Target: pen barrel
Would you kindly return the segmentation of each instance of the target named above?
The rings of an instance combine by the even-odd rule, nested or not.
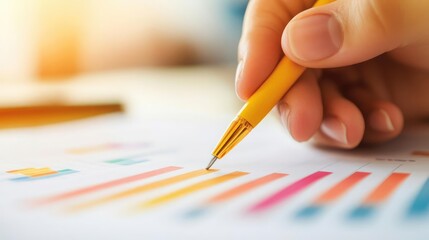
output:
[[[284,56],[270,76],[249,99],[237,115],[247,120],[254,128],[262,120],[281,99],[293,85],[296,80],[300,77],[305,70],[305,67],[299,65],[293,62]]]

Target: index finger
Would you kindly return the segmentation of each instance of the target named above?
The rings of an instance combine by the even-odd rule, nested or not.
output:
[[[310,7],[314,4],[315,0],[296,0],[292,1],[282,0],[254,0],[249,2],[244,19],[242,36],[240,40],[238,56],[239,56],[239,66],[237,70],[236,85],[237,94],[241,99],[246,100],[255,92],[271,73],[276,66],[278,62],[284,54],[281,47],[281,37],[284,29],[288,22],[298,13]]]

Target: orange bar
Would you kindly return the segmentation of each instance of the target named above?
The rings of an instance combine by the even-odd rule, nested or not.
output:
[[[144,209],[149,207],[153,207],[170,201],[187,195],[197,191],[205,189],[222,183],[236,178],[248,174],[247,172],[242,172],[236,171],[238,172],[234,172],[224,175],[220,176],[197,183],[170,193],[153,199],[145,202],[139,205],[140,208]]]
[[[341,181],[327,191],[323,193],[320,197],[318,197],[315,201],[316,204],[325,204],[331,202],[340,197],[344,194],[355,185],[370,174],[371,173],[365,172],[356,172]]]
[[[409,175],[408,173],[393,173],[388,177],[370,193],[364,201],[363,203],[366,204],[376,204],[381,202],[388,198],[394,191]]]
[[[203,170],[198,170],[189,172],[179,175],[171,177],[150,183],[143,185],[121,192],[105,197],[75,206],[70,209],[75,210],[81,210],[110,202],[116,200],[129,197],[134,195],[139,194],[160,188],[180,182],[196,177],[215,172],[218,170]]]
[[[0,129],[28,127],[47,125],[92,117],[105,114],[124,111],[122,105],[114,103],[105,103],[107,104],[84,105],[42,105],[18,107],[0,107],[0,116],[2,116],[0,123]]]
[[[33,177],[40,177],[50,175],[59,173],[56,171],[52,170],[50,171],[46,171],[38,173],[36,173],[30,176]]]
[[[273,181],[283,177],[287,176],[287,174],[279,173],[273,173],[268,175],[267,175],[249,182],[243,184],[228,190],[228,191],[222,193],[211,198],[206,202],[210,203],[215,203],[227,200],[235,197],[253,189]]]
[[[421,156],[429,157],[429,151],[414,151],[413,150],[412,155]]]

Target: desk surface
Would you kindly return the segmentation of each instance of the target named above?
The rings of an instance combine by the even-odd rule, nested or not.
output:
[[[229,114],[235,113],[242,104],[235,95],[234,86],[234,66],[198,66],[196,67],[162,68],[152,69],[135,69],[80,75],[63,81],[43,82],[44,83],[34,81],[11,83],[0,83],[1,90],[0,99],[0,107],[61,104],[68,105],[77,105],[115,103],[123,104],[128,114],[139,116],[161,116],[186,115],[190,117],[199,116],[211,116],[224,113]]]

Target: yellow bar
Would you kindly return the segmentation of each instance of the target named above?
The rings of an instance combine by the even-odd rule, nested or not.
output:
[[[34,168],[26,168],[24,169],[19,169],[7,171],[7,173],[15,174],[20,173],[31,170],[36,169]]]
[[[34,168],[24,169],[13,171],[14,174],[21,174],[26,176],[31,177],[41,174],[53,172],[54,173],[56,173],[56,171],[54,171],[51,169],[47,167],[45,168]]]
[[[38,173],[34,173],[30,176],[33,177],[40,177],[50,175],[56,174],[59,172],[57,171],[51,170],[49,171],[45,171]]]
[[[153,199],[145,202],[139,205],[139,208],[143,208],[153,207],[172,200],[185,196],[194,192],[208,188],[222,183],[236,178],[248,174],[247,172],[241,172],[237,171],[211,179],[206,180],[178,190],[173,192]]]
[[[49,173],[58,173],[50,168],[46,167],[44,168],[34,169],[34,170],[30,172],[31,171],[27,171],[26,170],[25,175],[32,177],[42,174]]]
[[[211,173],[218,171],[214,169],[212,170],[198,170],[189,172],[179,175],[157,181],[140,186],[121,192],[105,197],[101,198],[85,203],[78,205],[74,206],[69,210],[76,211],[81,210],[110,202],[116,200],[128,197],[146,192],[160,188],[180,182],[196,177]]]

